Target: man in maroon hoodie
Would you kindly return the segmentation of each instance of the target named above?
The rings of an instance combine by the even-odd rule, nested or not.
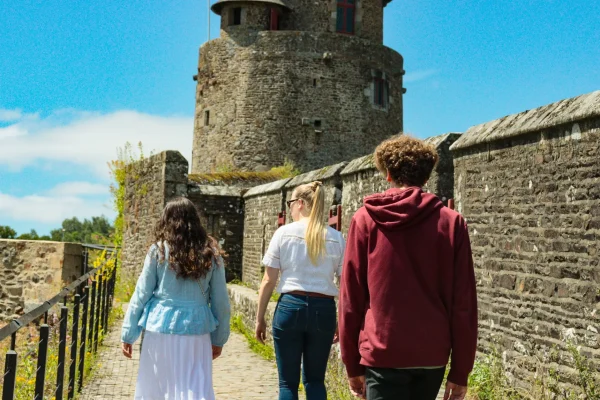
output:
[[[349,229],[340,291],[339,318],[341,353],[348,375],[351,389],[356,396],[372,400],[434,400],[440,388],[450,354],[451,360],[444,399],[461,400],[466,394],[468,376],[474,364],[477,336],[477,299],[472,256],[466,222],[460,214],[444,206],[435,195],[423,192],[421,188],[428,180],[438,158],[435,148],[419,140],[402,135],[385,141],[374,152],[377,169],[386,175],[391,188],[384,192],[366,197],[363,206],[354,215]]]

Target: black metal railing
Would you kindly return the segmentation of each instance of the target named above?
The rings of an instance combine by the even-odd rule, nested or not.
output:
[[[38,322],[43,317],[43,322],[39,327],[39,338],[37,351],[31,353],[37,358],[36,362],[34,400],[42,400],[53,384],[52,396],[57,400],[62,400],[64,396],[65,373],[68,372],[67,399],[73,399],[76,390],[82,391],[87,351],[96,354],[98,347],[98,341],[106,332],[109,313],[112,307],[116,278],[117,264],[115,248],[92,245],[84,245],[82,276],[65,288],[55,296],[36,308],[16,319],[0,329],[0,343],[10,338],[10,347],[6,354],[2,388],[2,400],[11,400],[15,399],[19,356],[17,349],[17,341],[20,330]],[[59,336],[54,341],[57,348],[56,382],[46,382],[48,360],[47,356],[52,334],[48,321],[49,310],[55,306],[60,307],[60,318],[57,332],[52,333]],[[109,255],[100,266],[88,271],[89,251],[106,250]],[[69,359],[66,353],[69,337],[69,313],[71,309],[72,314],[71,318],[70,347]],[[114,259],[114,264],[108,262]]]

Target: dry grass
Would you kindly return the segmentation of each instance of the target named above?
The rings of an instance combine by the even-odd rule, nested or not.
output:
[[[282,166],[274,167],[267,171],[239,171],[229,167],[220,167],[211,173],[195,174],[191,174],[188,176],[190,180],[199,183],[209,184],[218,182],[227,183],[232,183],[236,182],[245,183],[266,183],[282,179],[291,178],[300,174],[299,170],[295,168],[291,162],[286,161]]]

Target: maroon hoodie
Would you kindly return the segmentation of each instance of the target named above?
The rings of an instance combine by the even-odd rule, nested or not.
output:
[[[355,213],[349,229],[341,285],[339,308],[340,341],[342,357],[350,377],[364,375],[364,366],[384,368],[411,368],[445,366],[452,350],[451,368],[448,378],[453,383],[465,386],[475,358],[477,335],[477,309],[476,288],[471,250],[466,223],[460,214],[444,206],[435,195],[424,193],[420,188],[412,187],[405,189],[392,189],[365,198],[363,207]]]

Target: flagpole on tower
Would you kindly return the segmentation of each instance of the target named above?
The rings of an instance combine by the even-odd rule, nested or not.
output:
[[[207,10],[208,26],[207,42],[210,41],[210,0],[207,0],[207,4],[208,6]]]

